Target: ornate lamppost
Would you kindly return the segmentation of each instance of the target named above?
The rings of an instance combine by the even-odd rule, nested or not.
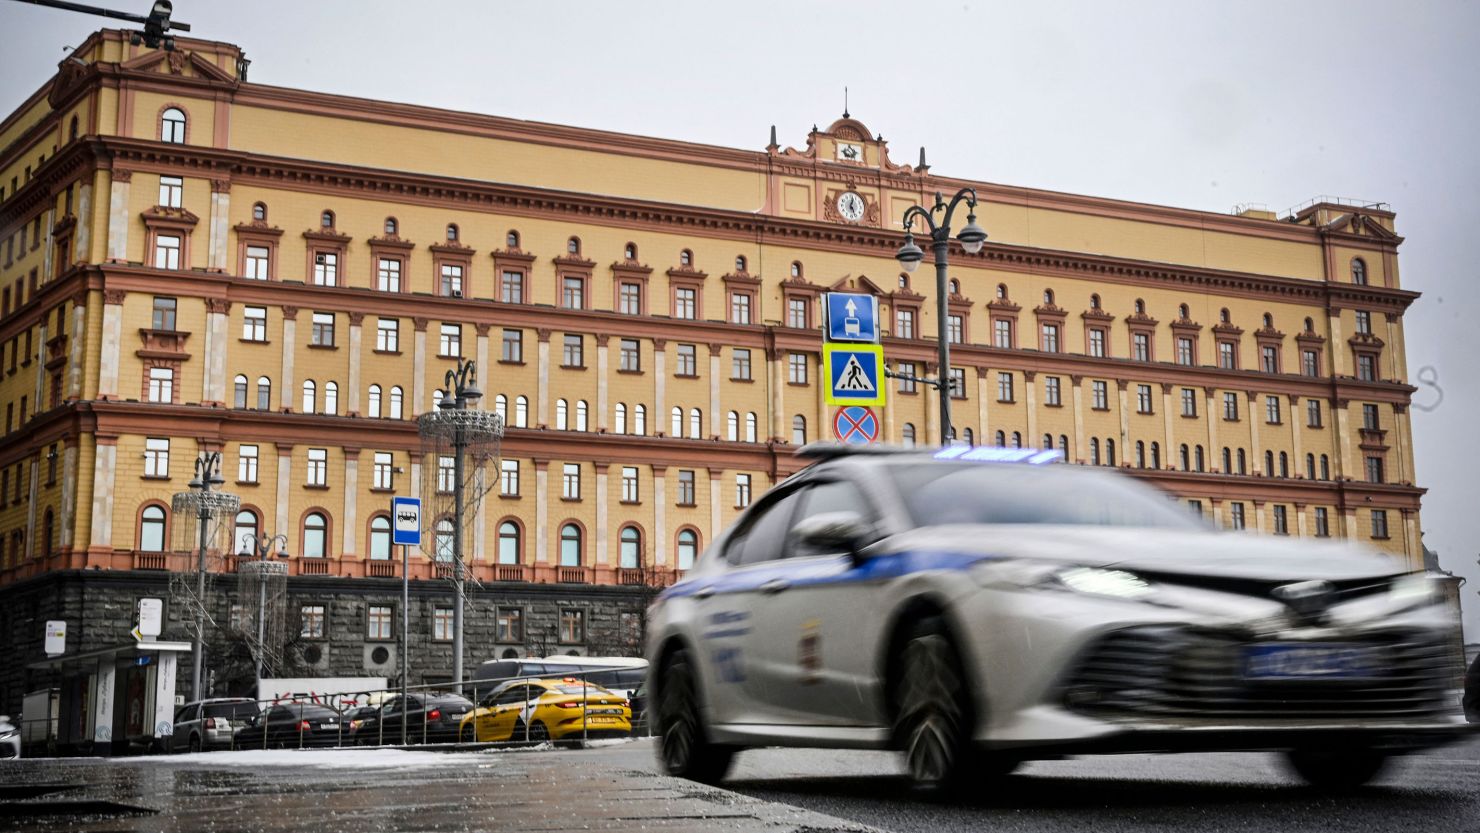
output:
[[[257,585],[256,602],[256,639],[253,648],[257,697],[261,699],[264,660],[266,652],[266,613],[269,582],[274,578],[287,577],[287,563],[269,560],[276,550],[277,559],[288,559],[287,551],[288,537],[283,534],[271,535],[246,533],[240,538],[240,557],[250,557],[256,560],[238,564],[238,572],[255,580]]]

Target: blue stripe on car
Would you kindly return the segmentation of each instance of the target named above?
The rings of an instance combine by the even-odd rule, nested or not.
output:
[[[660,597],[664,599],[691,596],[704,589],[720,594],[755,591],[768,581],[783,579],[792,587],[856,583],[887,580],[918,572],[937,570],[964,570],[975,564],[996,558],[992,555],[926,551],[907,551],[871,556],[855,566],[840,570],[845,562],[851,564],[851,557],[782,559],[751,567],[733,568],[717,576],[696,576],[688,578],[664,590]]]

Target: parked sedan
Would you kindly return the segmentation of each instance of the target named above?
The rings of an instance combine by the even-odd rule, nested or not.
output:
[[[177,711],[172,738],[168,741],[170,750],[197,752],[209,749],[226,749],[232,747],[235,733],[247,725],[249,720],[259,714],[257,702],[244,698],[221,698],[188,703]]]
[[[360,745],[397,744],[402,743],[402,725],[406,725],[406,742],[415,744],[456,741],[463,716],[474,709],[473,702],[457,694],[418,694],[410,694],[405,698],[395,697],[385,703],[375,714],[363,719],[354,733],[354,742]]]
[[[272,706],[260,715],[251,719],[236,735],[236,748],[336,746],[349,735],[344,730],[341,714],[331,708],[313,704],[293,703]]]
[[[484,698],[480,707],[463,719],[460,734],[462,742],[540,742],[575,743],[588,739],[628,736],[631,731],[631,711],[625,698],[605,688],[572,678],[516,680],[501,685]]]

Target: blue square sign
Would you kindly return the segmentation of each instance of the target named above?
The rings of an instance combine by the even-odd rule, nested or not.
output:
[[[823,348],[824,373],[828,386],[824,391],[824,403],[831,405],[883,406],[886,401],[886,389],[883,383],[883,347],[878,345],[824,343]]]
[[[419,546],[421,542],[421,502],[419,498],[393,497],[392,502],[393,530],[393,544]]]
[[[879,338],[878,301],[874,296],[865,294],[832,292],[826,294],[827,326],[827,341],[877,342]]]

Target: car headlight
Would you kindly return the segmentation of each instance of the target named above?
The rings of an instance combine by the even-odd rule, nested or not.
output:
[[[1066,566],[1049,562],[1024,560],[986,562],[973,572],[981,586],[992,586],[1064,591],[1128,600],[1146,600],[1156,592],[1155,587],[1133,573],[1114,569],[1080,566]]]
[[[1087,594],[1134,600],[1144,599],[1155,592],[1151,585],[1132,573],[1120,570],[1084,567],[1074,567],[1056,572],[1053,577],[1058,583],[1073,591]]]

